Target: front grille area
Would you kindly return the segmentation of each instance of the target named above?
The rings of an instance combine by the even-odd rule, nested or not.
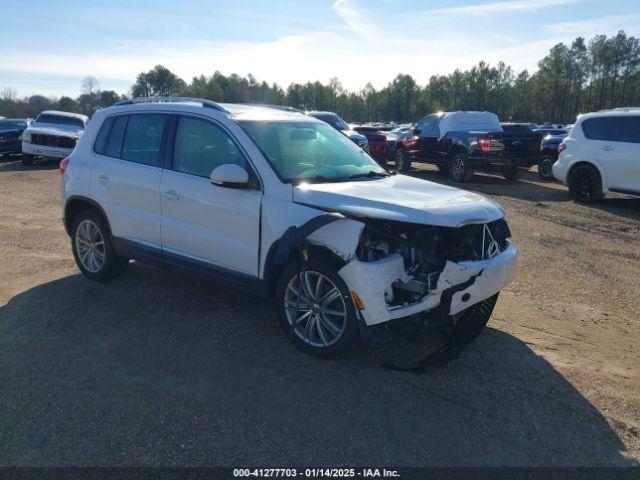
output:
[[[75,148],[76,140],[72,138],[52,135],[42,134],[31,134],[31,143],[38,145],[54,147],[63,148],[68,148],[72,149]]]

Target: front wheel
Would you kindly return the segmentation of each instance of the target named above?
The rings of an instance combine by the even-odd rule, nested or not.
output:
[[[407,156],[406,152],[401,149],[395,152],[395,162],[397,171],[408,172],[411,168],[411,160]]]
[[[538,169],[538,174],[541,179],[545,180],[549,180],[553,178],[552,167],[554,162],[551,158],[547,157],[540,162]]]
[[[568,179],[569,192],[573,199],[579,202],[592,203],[601,200],[603,196],[602,187],[602,183],[600,175],[597,169],[591,165],[586,164],[579,165],[571,170]]]
[[[465,153],[458,153],[449,161],[448,166],[448,171],[450,178],[457,182],[466,182],[470,180],[473,174],[468,165],[468,155]]]
[[[284,331],[298,348],[313,355],[326,358],[337,356],[347,351],[357,341],[359,333],[358,320],[354,304],[347,286],[338,274],[331,261],[310,259],[303,272],[301,264],[296,262],[288,266],[280,277],[276,291],[276,298],[279,321]]]
[[[130,260],[116,255],[106,223],[101,216],[93,211],[84,211],[79,214],[75,220],[72,232],[72,249],[76,263],[83,274],[94,281],[105,281],[124,273]]]

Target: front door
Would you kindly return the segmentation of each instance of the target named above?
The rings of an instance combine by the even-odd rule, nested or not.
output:
[[[172,168],[163,171],[160,187],[162,216],[161,227],[162,248],[166,256],[174,255],[258,277],[260,210],[262,194],[259,182],[245,156],[231,137],[222,127],[207,119],[185,115],[179,117],[174,140]],[[243,189],[224,188],[210,183],[210,174],[217,166],[228,163],[237,164],[248,170],[251,179],[249,188]]]

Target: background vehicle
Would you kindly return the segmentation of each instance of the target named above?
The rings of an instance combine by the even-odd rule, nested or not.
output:
[[[327,123],[336,129],[346,135],[358,145],[366,151],[369,151],[368,142],[367,137],[351,129],[347,123],[338,115],[336,113],[323,111],[310,111],[306,114],[321,120]]]
[[[0,119],[0,156],[15,153],[17,154],[22,152],[22,148],[21,144],[23,131],[28,127],[30,122],[26,119]]]
[[[447,172],[454,181],[463,182],[469,180],[474,170],[499,171],[509,180],[516,178],[520,167],[528,168],[540,161],[541,136],[526,126],[517,125],[504,132],[496,115],[488,112],[442,112],[427,115],[417,123],[412,136],[404,140],[396,152],[396,168],[401,171],[408,171],[412,162],[434,163],[440,169]]]
[[[369,147],[369,152],[372,157],[382,165],[387,163],[389,148],[388,141],[386,135],[376,127],[359,125],[357,126],[353,126],[353,130],[363,135],[367,138]]]
[[[27,165],[32,165],[35,157],[41,157],[59,159],[64,158],[71,154],[87,123],[88,117],[80,114],[57,111],[43,111],[36,118],[30,126],[22,134],[22,164]]]
[[[539,176],[545,180],[553,178],[552,167],[553,163],[558,160],[559,151],[558,153],[559,146],[568,135],[568,131],[567,133],[557,134],[550,134],[545,136],[542,141],[541,154],[542,152],[543,158],[538,167]]]
[[[580,115],[569,135],[560,144],[558,161],[553,164],[553,174],[555,178],[568,185],[571,196],[577,201],[592,202],[600,200],[606,192],[612,192],[632,197],[640,197],[640,108],[620,108]]]
[[[78,267],[90,279],[102,281],[124,273],[130,257],[221,279],[267,298],[275,298],[282,329],[300,349],[319,356],[337,355],[351,346],[359,334],[360,322],[372,326],[420,313],[432,312],[434,322],[476,335],[485,327],[501,288],[516,277],[517,249],[509,241],[510,234],[502,208],[476,194],[386,171],[367,154],[326,123],[301,113],[239,104],[218,104],[203,99],[132,99],[95,113],[76,150],[59,164],[63,174],[64,222]]]
[[[534,132],[538,133],[544,137],[548,135],[567,135],[570,131],[564,128],[549,128],[543,127],[541,128],[533,128]]]

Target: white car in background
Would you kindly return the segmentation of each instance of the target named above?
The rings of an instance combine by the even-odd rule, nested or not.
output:
[[[204,99],[132,99],[95,113],[73,154],[59,164],[63,177],[63,216],[77,265],[89,279],[103,281],[125,272],[130,258],[178,268],[240,286],[242,295],[257,294],[275,300],[282,328],[299,348],[321,357],[343,353],[357,338],[361,329],[429,311],[431,320],[456,335],[455,351],[482,331],[492,312],[500,290],[516,276],[517,249],[509,240],[510,234],[503,209],[480,195],[387,171],[347,137],[324,122],[300,113],[275,108],[236,104],[218,104]]]
[[[630,197],[640,198],[640,108],[618,108],[580,115],[570,133],[559,146],[559,157],[552,167],[554,177],[568,186],[570,194],[575,200],[583,202],[594,202],[599,200],[608,192],[620,194]]]
[[[23,165],[32,165],[36,157],[59,159],[65,158],[71,154],[84,130],[88,121],[88,117],[80,114],[51,110],[41,112],[26,130],[22,133],[22,150],[23,154],[22,161]]]

